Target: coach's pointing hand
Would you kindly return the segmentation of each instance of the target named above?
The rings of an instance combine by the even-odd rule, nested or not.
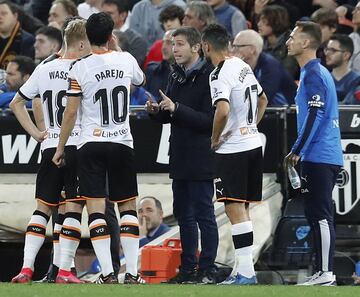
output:
[[[159,104],[159,106],[161,110],[166,110],[172,113],[175,111],[176,106],[174,102],[168,97],[164,94],[162,90],[159,90],[159,92],[162,98],[162,100]]]

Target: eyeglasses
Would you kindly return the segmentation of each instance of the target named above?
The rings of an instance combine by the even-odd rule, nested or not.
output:
[[[240,48],[248,46],[253,46],[250,44],[246,44],[242,45],[238,44],[232,44],[232,47],[235,48]]]
[[[333,48],[326,47],[325,49],[324,47],[324,51],[325,55],[327,53],[333,54],[337,52],[346,52],[343,50],[341,50]]]

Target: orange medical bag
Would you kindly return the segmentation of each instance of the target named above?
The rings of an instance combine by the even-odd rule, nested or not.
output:
[[[156,284],[161,282],[166,281],[173,277],[177,274],[181,261],[181,253],[182,251],[180,239],[174,239],[170,238],[165,240],[162,246],[146,246],[142,249],[141,262],[141,275],[144,280],[148,283]]]

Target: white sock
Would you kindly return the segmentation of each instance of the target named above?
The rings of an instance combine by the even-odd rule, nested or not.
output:
[[[138,274],[138,267],[139,245],[139,224],[137,216],[126,214],[121,217],[120,222],[120,239],[126,262],[126,272],[127,272],[135,276]]]
[[[62,270],[69,271],[71,270],[72,265],[78,246],[80,242],[81,232],[81,222],[74,218],[69,217],[64,220],[60,237],[60,249],[61,251],[60,264],[59,268]]]
[[[248,278],[253,277],[255,273],[252,256],[253,242],[253,227],[251,221],[244,222],[232,225],[232,233],[235,250],[235,263],[232,274],[240,274]]]
[[[90,234],[95,233],[99,236],[91,236],[91,240],[95,253],[100,264],[103,276],[107,276],[109,274],[114,272],[113,269],[110,248],[110,236],[108,232],[106,221],[103,219],[96,219],[89,224]],[[93,232],[98,231],[100,232]]]
[[[45,234],[46,228],[48,221],[43,215],[33,214],[28,225],[27,230],[25,237],[24,255],[23,264],[23,268],[29,268],[34,272],[34,263],[37,255],[40,249],[44,242],[45,238]]]
[[[60,267],[60,239],[59,239],[62,226],[61,224],[55,223],[53,234],[54,239],[53,240],[53,265]]]

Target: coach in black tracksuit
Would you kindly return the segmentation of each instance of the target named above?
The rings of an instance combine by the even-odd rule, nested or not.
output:
[[[177,64],[170,74],[166,94],[159,103],[147,102],[147,110],[153,118],[163,123],[171,123],[170,148],[169,152],[170,178],[174,180],[172,184],[173,194],[173,210],[179,224],[182,248],[181,267],[179,274],[169,282],[176,283],[203,282],[211,283],[215,282],[215,267],[214,263],[218,245],[218,233],[212,200],[214,192],[213,179],[214,175],[213,166],[213,154],[210,149],[210,139],[212,130],[213,114],[209,85],[209,74],[214,69],[212,65],[199,56],[201,36],[195,29],[185,27],[176,30],[173,34],[173,50]],[[196,255],[198,247],[198,226],[201,233],[201,253],[198,261]],[[199,272],[195,272],[198,265]]]

